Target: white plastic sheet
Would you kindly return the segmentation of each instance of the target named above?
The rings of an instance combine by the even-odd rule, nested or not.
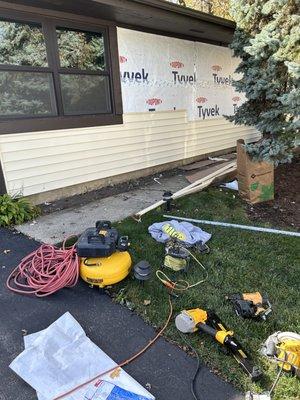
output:
[[[237,180],[233,180],[235,181],[228,182],[224,184],[221,184],[220,187],[222,187],[233,190],[238,191],[238,182]]]
[[[53,400],[101,373],[108,370],[117,365],[113,360],[89,339],[80,325],[68,311],[46,329],[24,337],[25,349],[9,366],[15,372],[37,391],[38,400]],[[121,368],[114,378],[107,374],[69,395],[65,396],[63,400],[108,400],[112,399],[154,400],[153,396]]]

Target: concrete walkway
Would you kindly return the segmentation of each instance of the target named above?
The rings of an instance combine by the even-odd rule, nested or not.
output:
[[[174,192],[188,185],[189,184],[183,175],[177,175],[175,176],[158,178],[159,184],[156,180],[151,184],[141,188],[116,195],[97,200],[82,206],[55,212],[51,214],[39,217],[36,222],[31,222],[15,227],[18,231],[39,241],[45,243],[54,244],[73,234],[80,234],[87,228],[93,226],[97,220],[105,219],[114,222],[122,220],[127,217],[132,215],[161,199],[164,191],[167,190]]]
[[[155,336],[155,330],[144,322],[140,317],[126,308],[114,302],[106,295],[100,295],[99,291],[91,289],[84,282],[80,281],[75,288],[64,289],[53,295],[45,298],[39,298],[14,294],[5,287],[5,282],[9,273],[19,262],[21,258],[38,247],[39,243],[11,230],[0,228],[0,273],[1,277],[0,294],[1,303],[0,312],[0,338],[1,346],[0,369],[1,375],[0,400],[33,400],[37,398],[33,389],[9,369],[9,365],[16,356],[23,351],[23,341],[22,330],[32,333],[46,328],[68,310],[82,326],[88,336],[93,341],[117,362],[121,362],[134,354]],[[190,383],[196,367],[196,360],[187,354],[178,347],[168,342],[164,338],[160,338],[147,352],[125,368],[138,382],[150,390],[157,400],[194,400],[190,390]],[[230,385],[202,366],[200,373],[197,380],[196,388],[200,400],[242,400],[243,396]],[[162,315],[162,323],[166,316]]]

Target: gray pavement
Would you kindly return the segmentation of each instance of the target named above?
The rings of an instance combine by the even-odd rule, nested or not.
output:
[[[23,343],[22,330],[32,333],[47,327],[64,313],[68,311],[76,318],[90,338],[110,356],[117,362],[121,362],[137,352],[141,348],[155,335],[155,330],[134,313],[122,306],[113,302],[107,295],[101,295],[98,290],[91,289],[83,282],[79,282],[76,287],[69,289],[63,289],[54,295],[44,298],[17,295],[11,292],[6,288],[5,283],[8,273],[19,263],[20,259],[38,247],[39,243],[23,235],[7,229],[0,228],[0,273],[1,277],[0,294],[1,305],[0,310],[0,373],[1,377],[0,392],[0,400],[35,400],[36,396],[35,391],[9,369],[9,364],[23,349]],[[160,338],[147,352],[125,368],[139,383],[149,388],[157,400],[194,400],[190,390],[190,383],[196,367],[196,360],[174,345],[168,342],[164,338]],[[197,381],[196,388],[199,395],[199,400],[240,400],[244,397],[227,383],[202,366]],[[11,252],[3,252],[7,248]]]
[[[39,217],[36,221],[23,224],[16,227],[18,231],[41,242],[52,244],[58,243],[68,236],[81,233],[87,228],[93,226],[97,220],[105,219],[114,222],[122,220],[127,217],[132,215],[161,199],[162,195],[165,190],[170,190],[174,192],[188,185],[189,184],[183,175],[177,175],[175,176],[158,178],[158,182],[154,181],[149,185],[144,188],[133,190],[116,195],[100,199],[84,205],[70,209],[59,211]]]

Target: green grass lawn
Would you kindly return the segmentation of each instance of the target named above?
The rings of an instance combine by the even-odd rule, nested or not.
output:
[[[174,307],[174,317],[181,309],[198,307],[215,310],[227,326],[234,330],[237,338],[252,355],[255,361],[262,369],[266,377],[260,384],[252,384],[232,357],[223,354],[219,346],[209,336],[194,334],[186,338],[197,350],[201,358],[211,369],[243,391],[252,389],[260,392],[269,388],[276,375],[276,367],[259,354],[260,345],[271,334],[276,331],[300,331],[299,312],[299,281],[300,271],[299,267],[300,239],[274,234],[252,232],[206,225],[201,228],[213,234],[209,244],[211,250],[210,254],[200,256],[200,260],[207,268],[209,275],[208,280],[200,286],[189,290],[173,301]],[[149,323],[156,327],[162,326],[168,312],[168,303],[166,290],[156,278],[154,271],[161,268],[164,252],[164,246],[152,239],[147,230],[148,226],[154,222],[163,221],[162,215],[166,211],[158,209],[144,216],[142,222],[138,223],[131,219],[127,219],[117,224],[120,234],[130,236],[132,254],[134,263],[146,258],[153,267],[152,279],[142,286],[131,277],[112,288],[116,295],[123,288],[123,294],[116,297],[119,301],[121,297],[132,305],[137,312]],[[217,188],[211,188],[205,191],[178,200],[171,214],[201,219],[208,219],[245,224],[252,224],[245,212],[245,205],[234,191],[222,191]],[[256,322],[239,318],[234,313],[231,305],[225,301],[225,295],[238,292],[252,292],[253,290],[267,293],[273,306],[273,312],[266,322]],[[273,400],[300,399],[300,386],[299,379],[284,375],[279,382],[274,394]],[[165,333],[166,337],[180,345],[186,346],[174,327],[174,319]],[[193,263],[186,278],[191,282],[201,279],[203,271]],[[148,306],[144,305],[145,300],[152,301]]]

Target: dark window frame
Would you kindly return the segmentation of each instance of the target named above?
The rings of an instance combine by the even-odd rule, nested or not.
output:
[[[123,116],[119,63],[116,25],[109,23],[97,23],[81,20],[76,20],[76,16],[73,18],[66,18],[33,14],[25,12],[2,10],[0,8],[0,18],[9,22],[13,22],[26,23],[41,26],[44,36],[48,63],[48,67],[42,67],[22,66],[7,64],[0,64],[0,71],[17,71],[50,73],[53,77],[55,99],[58,115],[52,116],[40,116],[36,117],[28,116],[20,116],[0,117],[0,134],[17,133],[63,129],[120,124],[123,122]],[[63,111],[62,94],[60,84],[60,74],[66,74],[70,73],[75,75],[80,74],[109,76],[109,86],[111,106],[111,113],[74,115],[63,115]],[[80,70],[73,68],[64,68],[60,66],[56,32],[56,28],[63,28],[94,33],[99,33],[103,34],[106,67],[104,71]]]

